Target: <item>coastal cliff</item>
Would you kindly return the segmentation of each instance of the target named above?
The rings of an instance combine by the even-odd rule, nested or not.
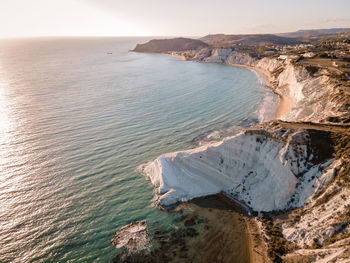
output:
[[[296,120],[301,121],[309,121],[318,122],[322,121],[343,122],[350,122],[349,106],[350,96],[349,97],[348,87],[338,80],[337,76],[332,68],[317,68],[304,65],[295,61],[303,57],[292,55],[281,55],[277,56],[260,58],[254,57],[247,53],[228,48],[214,48],[210,50],[206,48],[198,52],[188,51],[181,54],[191,61],[211,63],[220,63],[235,66],[247,66],[254,70],[261,72],[268,78],[268,84],[271,89],[280,96],[284,96],[291,103],[289,113],[280,117],[281,120],[292,121]]]
[[[201,49],[180,51],[172,50],[165,53],[182,57],[186,60],[209,63],[219,63],[234,66],[242,66],[261,73],[267,78],[269,88],[279,96],[287,109],[278,114],[277,120],[260,124],[232,137],[194,149],[162,155],[152,162],[141,166],[142,173],[149,178],[155,189],[155,202],[161,206],[166,207],[198,197],[223,192],[255,211],[267,216],[268,220],[263,221],[262,228],[270,245],[272,259],[280,258],[287,262],[303,262],[304,258],[312,262],[318,262],[322,258],[327,258],[325,262],[336,261],[349,256],[350,242],[350,197],[350,110],[350,95],[348,75],[338,69],[317,60],[317,67],[315,61],[306,59],[315,55],[310,52],[298,54],[286,54],[278,53],[271,56],[257,56],[236,47],[221,48],[208,46]],[[279,234],[290,244],[288,249],[283,244],[283,253],[279,252],[275,240],[280,240]]]
[[[186,38],[176,38],[174,39],[155,39],[143,44],[137,44],[137,45],[133,51],[136,52],[148,52],[155,53],[173,51],[197,50],[199,50],[208,46],[209,45],[199,40],[197,40]]]
[[[234,137],[228,138],[221,142],[211,144],[191,150],[162,155],[154,161],[144,166],[142,171],[157,189],[157,202],[162,206],[168,206],[180,201],[187,201],[195,197],[204,196],[217,193],[222,191],[250,207],[255,211],[269,211],[287,209],[303,206],[308,198],[317,191],[323,188],[332,177],[335,169],[341,162],[334,162],[332,143],[328,138],[328,132],[317,130],[310,126],[300,124],[292,129],[281,122],[273,121],[249,129]]]

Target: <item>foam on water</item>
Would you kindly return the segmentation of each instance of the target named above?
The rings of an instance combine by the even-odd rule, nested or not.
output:
[[[262,89],[263,95],[260,99],[259,105],[256,112],[259,122],[263,122],[275,119],[279,104],[279,97],[275,94],[269,89]],[[268,83],[267,84],[267,79],[260,73],[254,70],[252,70],[255,74],[259,82],[262,86],[266,86]]]

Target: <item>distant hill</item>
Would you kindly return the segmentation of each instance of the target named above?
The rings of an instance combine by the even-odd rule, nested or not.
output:
[[[144,44],[137,44],[137,45],[133,51],[138,52],[151,52],[158,53],[162,52],[179,51],[194,50],[198,50],[208,46],[208,44],[203,42],[200,40],[185,38],[175,38],[171,39],[154,39]]]
[[[321,29],[303,30],[299,30],[295,32],[283,33],[276,34],[276,35],[284,37],[298,38],[303,37],[313,36],[329,34],[346,33],[350,33],[350,28],[333,28],[329,29]]]
[[[213,35],[208,35],[199,39],[210,45],[215,46],[229,46],[238,44],[251,45],[256,45],[261,43],[278,45],[291,44],[296,44],[300,42],[300,40],[293,38],[286,37],[269,34],[250,34],[232,35],[218,34]]]
[[[332,29],[324,29],[300,30],[295,32],[275,34],[242,34],[236,35],[216,34],[208,35],[198,39],[183,38],[163,39],[154,39],[144,44],[138,44],[133,51],[140,52],[156,53],[176,51],[199,50],[206,47],[230,47],[238,45],[252,46],[265,45],[291,45],[303,43],[314,43],[320,41],[326,41],[344,39],[350,39],[350,28],[334,28]]]

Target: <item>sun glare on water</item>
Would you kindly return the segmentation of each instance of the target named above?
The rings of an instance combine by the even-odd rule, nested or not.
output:
[[[9,116],[9,111],[8,102],[5,94],[7,85],[6,83],[0,81],[0,148],[1,146],[0,153],[0,170],[1,174],[6,171],[2,171],[5,163],[6,162],[5,158],[6,152],[6,145],[10,139],[9,132],[11,128],[11,122]]]
[[[0,134],[2,135],[1,138],[3,138],[6,133],[9,129],[10,125],[10,120],[8,114],[8,103],[5,96],[5,89],[7,86],[7,84],[5,83],[1,83],[0,81]]]

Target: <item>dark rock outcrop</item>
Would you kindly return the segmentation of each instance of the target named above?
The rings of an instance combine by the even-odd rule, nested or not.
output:
[[[139,221],[133,222],[121,228],[112,239],[111,242],[116,248],[124,248],[127,253],[132,253],[139,250],[146,248],[149,241],[149,238],[147,230],[147,225],[146,220]]]
[[[137,45],[133,51],[138,52],[145,52],[158,53],[174,51],[199,50],[208,46],[209,45],[199,40],[192,39],[186,38],[174,38],[172,39],[154,39],[144,44],[137,44]]]

